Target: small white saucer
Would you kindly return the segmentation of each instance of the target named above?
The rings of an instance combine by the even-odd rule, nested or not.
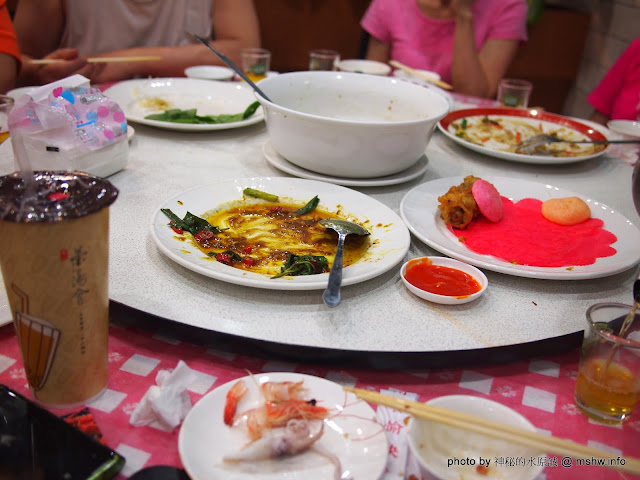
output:
[[[628,139],[633,139],[640,138],[640,121],[626,120],[612,120],[607,123],[608,128],[613,131],[619,134]]]
[[[337,177],[330,176],[318,173],[299,167],[282,157],[273,147],[269,140],[263,146],[263,154],[269,164],[289,174],[302,178],[322,181],[344,186],[357,186],[362,187],[395,185],[409,181],[422,175],[426,171],[428,162],[426,155],[423,155],[414,165],[403,171],[396,174],[380,177],[361,179]]]
[[[234,71],[226,67],[209,65],[202,65],[200,66],[193,66],[186,68],[184,72],[187,77],[207,80],[226,81],[230,80],[234,77],[235,73]]]

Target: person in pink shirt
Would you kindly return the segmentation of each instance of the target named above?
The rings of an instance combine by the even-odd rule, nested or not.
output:
[[[527,40],[527,0],[373,0],[361,21],[361,25],[370,35],[366,58],[383,62],[393,59],[414,68],[433,71],[439,74],[444,82],[452,83],[456,92],[483,97],[495,97],[499,81],[505,74],[518,49],[519,43]]]
[[[640,120],[640,37],[632,42],[614,64],[594,90],[588,95],[587,100],[595,110],[591,116],[591,120],[604,124],[610,119]]]

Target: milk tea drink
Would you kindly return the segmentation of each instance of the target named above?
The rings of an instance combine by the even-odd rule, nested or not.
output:
[[[0,264],[30,389],[36,401],[51,406],[70,406],[89,401],[102,393],[106,387],[108,379],[108,243],[109,206],[117,199],[118,190],[107,180],[80,172],[56,172],[38,171],[23,177],[18,173],[0,177]]]

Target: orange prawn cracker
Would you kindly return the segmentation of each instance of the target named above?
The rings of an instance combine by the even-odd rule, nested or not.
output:
[[[504,215],[502,221],[495,223],[489,221],[480,215],[463,230],[447,226],[456,237],[464,237],[463,242],[467,248],[481,255],[491,255],[514,264],[542,267],[563,267],[595,264],[596,259],[616,255],[616,250],[610,245],[618,240],[614,234],[604,229],[602,220],[593,218],[575,225],[559,225],[544,218],[541,212],[541,201],[536,199],[524,199],[515,203],[502,196]]]

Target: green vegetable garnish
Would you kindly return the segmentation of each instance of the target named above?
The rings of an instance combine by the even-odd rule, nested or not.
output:
[[[170,109],[160,113],[150,114],[144,117],[146,119],[176,123],[197,124],[217,124],[237,122],[244,120],[252,116],[260,105],[257,101],[249,105],[243,113],[199,116],[196,109],[180,110],[182,109]]]
[[[171,221],[171,224],[174,226],[190,233],[194,236],[203,230],[208,230],[214,233],[220,233],[222,230],[217,227],[210,224],[206,220],[187,212],[184,218],[181,219],[169,209],[160,209]]]
[[[319,199],[317,195],[311,199],[307,204],[299,209],[294,211],[293,213],[299,215],[303,215],[312,211],[316,208],[319,202]]]
[[[243,194],[254,197],[262,199],[269,201],[274,202],[278,201],[278,196],[273,194],[268,193],[258,190],[251,188],[246,188],[243,190]]]
[[[280,273],[272,277],[272,279],[279,278],[283,276],[289,276],[310,275],[322,273],[329,270],[327,258],[323,256],[305,255],[300,256],[293,254],[289,254],[287,260],[282,268]]]
[[[467,120],[465,117],[462,121],[461,126],[462,129],[466,129],[467,127]]]

